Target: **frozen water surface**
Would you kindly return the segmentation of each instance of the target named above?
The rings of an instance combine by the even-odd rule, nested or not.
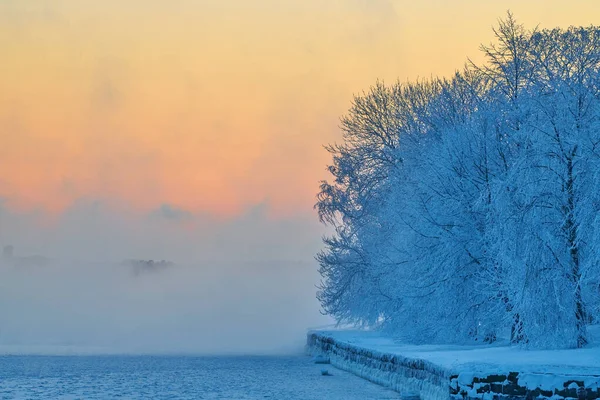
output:
[[[373,399],[401,399],[399,394],[328,365],[324,366],[312,363],[310,357],[300,356],[272,357],[203,357],[181,356],[1,356],[0,361],[0,399],[31,399],[44,398],[67,399],[100,399],[113,398],[136,399],[298,399],[304,400]],[[326,367],[334,376],[322,376],[320,371]]]

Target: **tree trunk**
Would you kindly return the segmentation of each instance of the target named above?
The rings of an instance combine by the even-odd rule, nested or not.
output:
[[[511,343],[516,344],[526,342],[525,337],[523,333],[523,325],[519,314],[515,314],[513,318],[513,322],[511,328],[511,335],[510,339]]]
[[[571,278],[572,282],[575,286],[575,309],[577,340],[577,347],[580,348],[588,343],[586,332],[586,312],[582,297],[581,286],[581,276],[580,269],[579,250],[577,240],[577,225],[574,220],[575,202],[574,184],[573,163],[573,159],[577,150],[577,145],[567,159],[567,180],[566,184],[567,200],[567,205],[565,227],[572,264]]]

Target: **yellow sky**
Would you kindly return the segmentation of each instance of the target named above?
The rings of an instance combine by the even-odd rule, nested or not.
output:
[[[81,197],[125,204],[145,212],[166,203],[194,212],[234,215],[252,204],[268,201],[275,216],[304,213],[311,209],[319,180],[324,178],[328,156],[321,146],[338,138],[338,118],[349,106],[351,96],[380,78],[390,81],[449,74],[463,65],[467,56],[480,61],[478,45],[492,40],[491,26],[510,8],[525,25],[547,27],[591,24],[600,18],[600,1],[471,1],[315,0],[0,0],[0,195],[15,209],[39,209],[59,212]]]

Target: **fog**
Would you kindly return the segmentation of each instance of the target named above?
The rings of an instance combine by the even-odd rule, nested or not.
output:
[[[323,231],[313,216],[281,218],[270,216],[268,204],[259,204],[235,218],[221,219],[192,213],[168,204],[161,205],[148,214],[137,214],[130,210],[96,201],[80,201],[58,216],[49,216],[43,213],[17,213],[5,207],[0,208],[0,246],[13,245],[15,254],[0,263],[0,351],[12,353],[138,353],[253,354],[297,353],[302,351],[307,328],[330,323],[329,318],[321,316],[315,294],[319,277],[313,257],[318,248]],[[159,260],[173,261],[173,266],[136,273],[126,259]]]

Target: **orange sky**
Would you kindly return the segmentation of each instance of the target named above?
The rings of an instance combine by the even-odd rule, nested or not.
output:
[[[525,25],[547,27],[591,24],[600,18],[600,1],[579,1],[501,1],[285,0],[104,0],[0,0],[0,196],[8,200],[9,207],[22,210],[39,209],[59,213],[79,198],[98,199],[147,212],[167,203],[189,211],[231,216],[254,204],[268,201],[275,216],[310,212],[320,179],[324,179],[328,156],[321,145],[338,139],[338,118],[348,108],[352,94],[366,88],[378,78],[388,80],[447,75],[463,65],[467,56],[480,61],[478,45],[492,39],[491,26],[510,8]]]

